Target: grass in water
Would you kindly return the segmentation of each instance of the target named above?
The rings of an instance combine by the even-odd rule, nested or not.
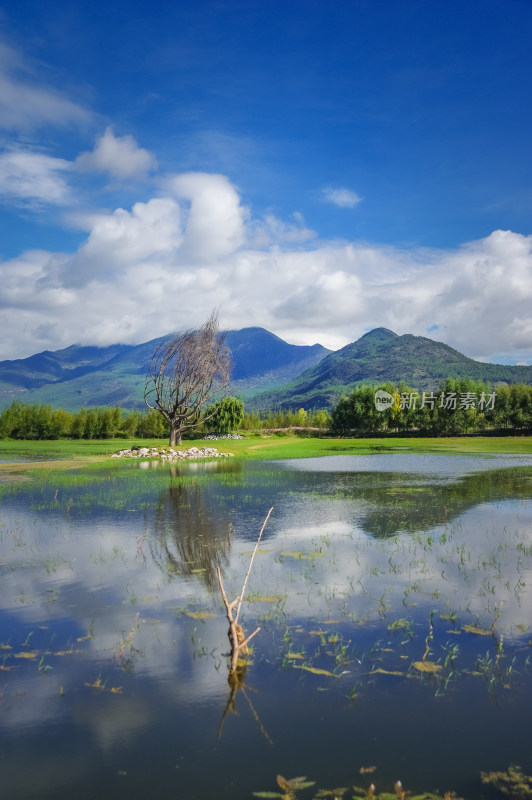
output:
[[[510,454],[532,454],[532,438],[524,436],[492,437],[404,438],[302,438],[294,436],[281,437],[273,436],[251,436],[238,440],[222,440],[207,444],[216,446],[220,452],[232,452],[236,457],[250,459],[278,459],[312,457],[326,455],[359,455],[377,453],[411,452],[416,453],[477,454],[499,453]],[[15,459],[39,459],[39,468],[45,468],[44,462],[58,460],[104,460],[119,450],[135,446],[155,447],[163,448],[168,446],[165,439],[132,439],[82,440],[62,439],[50,441],[28,441],[0,440],[0,460]],[[182,449],[206,446],[204,439],[183,441]],[[0,465],[0,469],[29,468],[31,464]]]

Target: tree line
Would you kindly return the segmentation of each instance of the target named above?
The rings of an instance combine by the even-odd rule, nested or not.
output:
[[[419,431],[430,436],[468,434],[492,429],[528,431],[532,430],[532,386],[522,383],[510,385],[502,384],[494,388],[482,381],[448,378],[433,392],[418,390],[403,384],[396,386],[392,383],[358,387],[348,396],[342,397],[332,412],[330,432],[335,435],[361,435],[370,433]]]
[[[0,438],[28,439],[26,440],[67,438],[90,439],[101,439],[118,437],[129,438],[136,436],[147,438],[168,437],[168,429],[162,416],[155,411],[145,412],[133,411],[124,413],[121,408],[81,408],[80,412],[74,413],[61,409],[53,409],[51,405],[37,404],[31,405],[16,401],[0,413]]]
[[[237,430],[248,432],[307,429],[342,436],[392,432],[401,433],[416,431],[431,436],[468,434],[492,429],[532,431],[532,386],[524,384],[500,385],[494,389],[488,384],[474,380],[448,378],[433,392],[417,390],[404,384],[396,386],[392,383],[358,387],[347,396],[342,397],[330,413],[326,410],[278,410],[246,412],[241,398],[227,397],[207,407],[189,435],[196,437],[214,432],[224,434]],[[0,438],[37,439],[77,438],[82,439],[129,438],[168,438],[170,427],[168,421],[157,410],[139,411],[124,411],[120,407],[84,408],[75,413],[38,404],[31,405],[15,401],[0,414]]]
[[[91,439],[122,438],[168,438],[170,426],[167,420],[156,410],[142,411],[124,411],[120,407],[84,408],[75,413],[42,404],[26,404],[16,400],[0,413],[0,439],[46,440],[64,438]],[[241,398],[226,397],[207,408],[190,435],[195,436],[213,433],[227,434],[236,430],[253,431],[306,427],[327,429],[331,418],[326,411],[307,412],[303,409],[265,412],[261,415],[257,412],[246,413]]]

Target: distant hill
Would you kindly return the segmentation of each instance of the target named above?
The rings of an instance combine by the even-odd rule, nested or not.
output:
[[[14,387],[18,389],[30,389],[37,388],[48,383],[64,380],[70,380],[90,372],[119,354],[126,352],[131,347],[127,345],[116,345],[105,348],[73,345],[67,348],[56,351],[44,351],[24,359],[10,360],[0,362],[0,384],[2,388]]]
[[[501,365],[479,362],[471,359],[443,343],[424,337],[407,334],[400,336],[385,328],[377,328],[364,335],[358,340],[330,354],[316,365],[308,369],[296,379],[272,392],[258,394],[253,399],[251,405],[256,408],[329,408],[336,404],[340,396],[347,393],[358,385],[381,383],[391,381],[397,384],[401,381],[417,389],[428,391],[435,390],[446,377],[467,377],[495,384],[502,382],[510,384],[519,382],[532,383],[532,367]]]
[[[8,405],[14,400],[30,403],[43,403],[69,410],[76,410],[83,406],[110,406],[119,405],[123,408],[144,407],[143,394],[144,380],[152,353],[161,339],[156,339],[137,345],[117,345],[106,348],[74,346],[58,351],[45,351],[25,359],[0,362],[0,408]],[[258,391],[274,388],[295,378],[308,368],[314,366],[331,351],[318,344],[311,346],[292,345],[262,328],[252,327],[226,333],[227,342],[232,352],[233,366],[230,393],[241,395],[245,400]]]
[[[331,408],[341,396],[361,384],[403,381],[414,388],[428,391],[436,389],[441,381],[448,377],[469,377],[491,383],[532,383],[532,367],[500,365],[479,362],[469,358],[445,344],[428,338],[408,334],[400,336],[385,328],[375,329],[334,353],[318,344],[311,346],[291,345],[263,328],[252,327],[225,333],[233,358],[232,381],[228,393],[243,397],[247,409],[294,408]],[[27,403],[44,403],[74,411],[83,406],[120,406],[124,408],[143,408],[144,380],[151,356],[160,338],[138,345],[117,345],[106,348],[73,346],[54,352],[46,351],[22,360],[0,362],[0,408],[17,399]]]

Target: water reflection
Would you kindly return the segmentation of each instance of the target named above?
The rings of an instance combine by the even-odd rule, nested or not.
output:
[[[227,553],[231,543],[231,522],[227,510],[223,506],[215,508],[205,486],[180,483],[161,492],[157,500],[153,522],[153,532],[149,537],[150,552],[155,563],[160,567],[170,580],[179,576],[197,576],[211,594],[217,591],[217,582],[216,571],[218,566],[225,566],[228,562]]]
[[[377,481],[374,475],[365,473],[337,479],[331,489],[338,497],[357,502],[364,502],[368,506],[361,512],[360,523],[366,532],[376,537],[388,537],[403,531],[421,531],[436,525],[449,524],[469,509],[485,502],[492,502],[516,497],[529,498],[532,493],[532,475],[515,468],[470,474],[455,481],[436,479],[432,476],[425,478],[409,473],[380,473]]]
[[[3,788],[5,798],[91,798],[100,795],[239,799],[272,785],[272,775],[308,774],[325,785],[350,785],[362,765],[377,763],[379,786],[391,786],[399,776],[412,789],[451,787],[472,800],[481,797],[480,770],[521,763],[528,773],[532,596],[532,471],[505,459],[440,460],[431,468],[401,456],[380,463],[363,461],[327,471],[314,463],[182,465],[142,469],[126,467],[48,476],[42,483],[5,487],[0,506],[0,725]],[[260,625],[250,666],[227,678],[227,622],[218,593],[216,569],[220,565],[229,597],[238,594],[265,511],[275,506],[253,565],[242,621],[248,633]],[[239,771],[234,770],[234,750],[239,749]],[[435,665],[424,675],[418,663]],[[504,729],[503,741],[491,733]]]

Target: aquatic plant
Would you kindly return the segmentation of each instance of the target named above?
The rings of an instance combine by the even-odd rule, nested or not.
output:
[[[352,800],[405,800],[408,796],[408,800],[463,800],[451,792],[446,792],[442,795],[431,792],[425,792],[413,795],[409,792],[404,791],[402,782],[398,780],[395,784],[393,792],[378,792],[373,783],[366,789],[357,786],[329,789],[319,788],[314,795],[313,800],[320,800],[327,798],[331,800],[341,800],[348,792],[352,791]],[[268,791],[253,792],[253,797],[264,798],[281,798],[281,800],[297,800],[299,791],[315,786],[315,781],[308,781],[305,776],[287,779],[281,775],[277,775],[277,784],[283,793]],[[376,767],[364,768],[360,770],[361,774],[374,771]]]
[[[253,796],[261,798],[282,798],[282,800],[296,800],[296,793],[301,790],[315,785],[315,782],[306,780],[306,776],[303,776],[290,779],[286,779],[281,775],[277,775],[277,785],[283,790],[283,794],[276,792],[253,792]]]
[[[492,786],[503,794],[517,800],[532,800],[532,777],[524,774],[521,767],[517,765],[512,765],[504,772],[481,772],[481,779],[483,784],[487,784]]]

